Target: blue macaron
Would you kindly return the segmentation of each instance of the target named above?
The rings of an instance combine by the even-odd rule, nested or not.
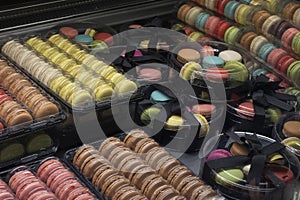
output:
[[[207,20],[211,15],[207,13],[203,12],[202,12],[198,15],[197,16],[195,20],[195,27],[202,31],[204,31],[205,24]]]
[[[235,18],[235,12],[238,6],[242,4],[241,3],[234,1],[229,1],[226,5],[224,9],[224,15],[230,19],[234,20]]]
[[[267,58],[271,51],[275,49],[276,48],[273,44],[269,43],[264,44],[259,50],[258,55],[258,57],[259,57],[264,60],[267,61]]]
[[[78,35],[73,39],[77,42],[82,43],[88,45],[93,41],[93,38],[91,36],[83,34],[79,34],[81,35]]]
[[[215,67],[219,68],[223,68],[225,64],[224,60],[221,58],[217,56],[207,56],[203,58],[202,62],[202,66],[204,69],[213,68],[211,67],[215,68]]]

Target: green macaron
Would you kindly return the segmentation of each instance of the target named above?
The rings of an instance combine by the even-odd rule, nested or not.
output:
[[[1,163],[9,161],[20,157],[24,155],[25,153],[25,149],[23,144],[16,142],[10,142],[12,143],[7,143],[3,146],[5,147],[0,150],[0,161]]]
[[[145,123],[148,123],[158,115],[161,110],[160,108],[153,106],[152,107],[145,109],[142,113],[140,117],[141,121]]]
[[[224,41],[228,44],[235,44],[237,38],[238,38],[240,31],[240,29],[239,28],[235,26],[232,26],[226,30],[224,37]]]
[[[228,70],[229,74],[231,80],[242,82],[243,82],[247,81],[249,77],[249,73],[245,65],[242,63],[238,61],[230,61],[225,63],[224,69]]]
[[[235,168],[233,169],[221,170],[221,171],[217,173],[215,179],[217,183],[222,185],[225,186],[226,186],[242,182],[244,178],[243,170]]]
[[[26,145],[26,149],[27,153],[32,153],[37,152],[43,149],[46,149],[52,146],[53,142],[52,138],[47,134],[43,133],[41,134],[35,135],[30,137]]]
[[[271,123],[274,123],[278,120],[282,113],[280,109],[276,108],[268,108],[266,111],[267,117]]]

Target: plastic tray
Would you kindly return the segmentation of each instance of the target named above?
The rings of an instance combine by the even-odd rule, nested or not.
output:
[[[63,107],[55,100],[51,97],[40,87],[28,78],[29,77],[17,68],[16,69],[15,65],[6,59],[1,55],[0,54],[0,59],[5,60],[7,61],[8,65],[12,67],[20,74],[24,76],[27,80],[31,82],[31,84],[39,90],[43,96],[45,96],[48,100],[56,105],[59,109],[59,113],[55,115],[50,115],[46,117],[35,119],[31,122],[27,122],[22,124],[14,125],[16,126],[7,127],[2,131],[1,132],[0,137],[0,141],[3,140],[14,137],[15,136],[20,136],[28,134],[30,134],[30,132],[51,127],[58,124],[63,122],[66,118],[66,115],[64,111],[63,112]],[[14,100],[20,103],[23,107],[27,108],[13,96]]]
[[[96,191],[92,185],[87,181],[84,178],[81,174],[79,174],[71,168],[69,167],[67,163],[64,159],[60,159],[56,157],[52,156],[48,157],[46,157],[30,162],[25,163],[22,165],[19,164],[12,168],[5,170],[0,173],[0,178],[7,183],[8,183],[9,179],[12,174],[13,171],[18,171],[18,168],[23,169],[27,169],[36,174],[37,171],[39,166],[42,162],[47,160],[50,159],[56,159],[60,161],[65,167],[75,174],[75,175],[83,185],[84,186],[88,189],[95,195],[97,199],[102,200],[104,200],[100,193]]]

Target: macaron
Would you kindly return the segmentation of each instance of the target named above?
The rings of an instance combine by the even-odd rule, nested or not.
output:
[[[218,27],[219,29],[218,25],[221,19],[219,17],[215,16],[212,16],[208,17],[207,21],[206,21],[204,29],[205,33],[207,33],[208,34],[216,37],[216,31]]]
[[[229,1],[225,6],[224,11],[224,15],[230,19],[233,20],[235,19],[234,16],[237,9],[241,4],[240,2],[233,1]]]
[[[289,50],[291,50],[292,44],[293,39],[298,32],[299,34],[299,30],[295,28],[290,28],[286,30],[283,34],[281,38],[281,40],[283,47]]]
[[[215,30],[215,37],[220,40],[223,41],[224,41],[225,32],[228,31],[226,30],[232,26],[228,21],[224,20],[221,19],[218,23],[217,25],[218,29]]]
[[[240,30],[239,28],[235,26],[230,26],[232,27],[229,27],[226,31],[224,35],[224,41],[228,44],[234,44],[236,43],[236,39],[239,38]],[[236,3],[238,3],[237,1]]]
[[[254,10],[253,6],[248,5],[244,4],[240,4],[236,9],[234,14],[234,18],[236,22],[242,25],[247,25],[251,20],[254,13]]]
[[[113,43],[113,37],[110,33],[102,32],[100,33],[96,33],[94,36],[94,40],[98,40],[106,42],[108,45],[112,45]]]
[[[30,137],[26,145],[26,150],[28,153],[32,153],[37,152],[43,149],[47,149],[52,146],[53,142],[52,138],[47,134],[41,133],[43,134],[40,134]]]
[[[233,156],[230,152],[224,149],[215,149],[217,150],[212,151],[208,156],[206,160],[208,161],[213,160],[224,158],[230,157]]]
[[[177,60],[182,63],[186,63],[191,61],[198,62],[200,61],[201,56],[199,52],[197,50],[189,48],[184,48],[186,49],[182,49],[178,51],[177,56]]]
[[[125,145],[130,148],[132,149],[133,148],[136,146],[137,142],[144,138],[149,137],[144,131],[139,129],[134,129],[136,130],[131,130],[126,136],[124,140]]]
[[[197,104],[192,107],[192,112],[196,114],[200,114],[206,117],[210,117],[216,110],[216,106],[212,104]]]
[[[294,13],[295,15],[296,9],[297,11],[300,7],[300,5],[296,2],[290,1],[292,2],[287,3],[284,7],[282,11],[282,16],[289,21],[291,21],[293,18]]]
[[[163,104],[173,99],[164,93],[158,90],[156,90],[152,92],[150,96],[150,100],[154,101],[156,103]]]
[[[298,121],[288,121],[284,123],[282,131],[284,135],[286,135],[288,137],[296,137],[300,138],[300,122]]]
[[[279,61],[281,58],[288,55],[288,53],[284,50],[280,48],[276,48],[272,50],[271,50],[268,55],[267,58],[267,63],[276,68],[277,68]]]
[[[260,36],[256,36],[252,41],[250,47],[250,52],[254,54],[254,55],[258,55],[260,48],[264,45],[268,43],[268,41],[264,36],[258,35]]]
[[[266,112],[266,116],[269,122],[274,123],[277,121],[282,114],[282,111],[278,108],[271,107],[267,109]]]
[[[211,67],[206,70],[206,74],[205,76],[206,80],[210,81],[211,82],[218,83],[228,80],[229,76],[229,74],[227,70],[223,68],[213,67]]]
[[[184,123],[184,119],[180,116],[176,115],[172,115],[172,116],[168,118],[165,124],[164,128],[168,130],[175,131],[179,130],[180,128]]]
[[[195,22],[195,20],[198,14],[203,11],[203,9],[197,6],[192,7],[190,10],[189,10],[185,16],[185,20],[184,21],[188,24],[192,26],[194,26]]]
[[[206,22],[207,20],[211,15],[205,12],[200,12],[197,16],[195,20],[195,27],[201,31],[204,31]]]
[[[277,15],[272,15],[268,17],[265,21],[262,26],[262,33],[266,36],[272,35],[273,37],[273,34],[272,34],[276,25],[283,19]]]
[[[256,12],[255,13],[252,18],[252,23],[253,23],[255,27],[258,32],[258,33],[262,33],[262,27],[264,23],[271,15],[268,11],[264,10],[260,10]]]
[[[193,78],[193,73],[199,71],[201,71],[202,67],[199,63],[191,61],[189,62],[187,62],[181,69],[179,75],[182,79],[187,80],[192,80]]]
[[[240,103],[236,109],[237,114],[243,118],[250,119],[250,120],[253,119],[254,115],[255,115],[254,110],[254,106],[252,102],[247,102],[249,101]]]
[[[300,151],[300,138],[296,137],[289,137],[285,139],[281,142],[281,143],[288,147],[289,147],[297,151]]]
[[[259,57],[265,61],[267,61],[267,58],[271,51],[272,51],[276,48],[273,44],[269,43],[265,43],[267,44],[262,45],[258,52],[258,57]]]
[[[74,40],[77,42],[82,43],[88,45],[93,41],[93,38],[91,36],[83,34],[78,34],[80,35],[75,36]]]
[[[269,165],[268,168],[274,175],[282,181],[284,182],[288,182],[294,179],[294,175],[293,171],[289,168],[285,166],[279,165]]]
[[[226,186],[231,185],[237,184],[243,181],[244,179],[244,174],[241,169],[228,169],[226,170],[221,170],[221,171],[216,173],[215,179],[218,184]]]
[[[162,74],[160,70],[159,69],[151,68],[143,68],[139,70],[138,71],[138,75],[141,80],[153,81],[157,81],[161,80],[162,76]]]
[[[257,35],[255,32],[249,31],[251,32],[248,32],[241,37],[240,42],[241,46],[245,48],[245,49],[249,51],[250,49],[251,44],[253,40]]]
[[[203,115],[199,114],[194,114],[195,117],[200,124],[200,129],[199,134],[200,138],[202,136],[206,136],[204,135],[208,134],[209,130],[210,127],[208,122],[206,118]]]
[[[232,61],[236,61],[240,62],[242,61],[242,57],[240,53],[236,51],[232,50],[223,50],[225,51],[221,51],[218,56],[221,58],[226,62]]]
[[[238,61],[229,61],[225,63],[224,69],[228,71],[229,75],[229,79],[235,81],[243,82],[247,81],[249,77],[249,73],[248,70],[244,64]]]
[[[241,155],[248,156],[249,152],[248,148],[245,146],[236,142],[234,142],[231,144],[230,151],[233,156],[237,156]]]
[[[202,66],[204,69],[213,68],[223,68],[225,63],[223,59],[217,56],[207,56],[202,59]]]
[[[177,12],[177,18],[181,20],[181,21],[185,21],[185,18],[187,14],[192,7],[192,6],[188,4],[185,4],[181,5]]]
[[[23,144],[19,143],[17,141],[15,142],[10,142],[6,143],[4,147],[0,149],[0,160],[2,163],[18,158],[23,157],[21,156],[25,155],[25,148]]]

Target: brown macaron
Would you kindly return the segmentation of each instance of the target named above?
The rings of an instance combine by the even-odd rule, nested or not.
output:
[[[216,196],[217,194],[210,186],[206,185],[203,185],[197,188],[192,192],[190,200],[205,200],[207,197]]]
[[[133,150],[136,146],[136,145],[140,140],[144,138],[148,138],[149,137],[143,130],[135,129],[137,130],[133,130],[128,133],[124,140],[125,145],[129,148]]]
[[[21,109],[17,109],[12,112],[5,117],[4,119],[8,127],[13,126],[29,122],[31,122],[33,119],[29,112],[26,110],[22,108]]]
[[[124,187],[130,184],[129,183],[129,182],[125,177],[118,174],[116,175],[109,176],[107,179],[105,179],[101,188],[101,192],[109,199],[111,199],[113,195],[114,191],[115,193],[117,188],[118,190],[118,187]],[[111,187],[114,186],[116,187]]]
[[[24,79],[16,79],[8,88],[8,90],[11,92],[9,93],[16,94],[25,87],[31,87],[32,85],[28,80]]]
[[[192,7],[191,5],[187,4],[183,4],[178,10],[177,14],[177,18],[184,22],[185,21],[185,17],[188,12]]]
[[[73,159],[73,165],[77,167],[78,168],[80,168],[83,163],[90,155],[95,154],[99,154],[99,152],[93,147],[88,146],[84,146],[80,148],[76,153]]]
[[[12,73],[7,76],[3,79],[1,83],[5,88],[9,88],[9,87],[12,83],[18,79],[25,79],[24,76],[19,73],[15,72],[17,73]]]
[[[167,184],[167,183],[163,178],[159,177],[155,179],[152,179],[143,191],[144,195],[149,198],[149,199],[153,197],[153,195],[158,189],[159,188],[163,186],[168,186],[170,188],[171,186]]]
[[[131,162],[131,160],[125,163],[124,164],[119,170],[121,172],[125,175],[125,177],[129,178],[130,175],[132,171],[135,167],[140,166],[144,164],[142,160],[140,159],[135,159],[133,160]]]
[[[101,190],[103,189],[103,185],[107,182],[107,179],[114,176],[118,176],[120,175],[117,170],[113,169],[112,167],[104,166],[97,170],[97,177],[95,176],[96,174],[93,177],[94,186],[99,189]],[[95,180],[94,178],[95,177]]]
[[[104,166],[102,165],[107,165],[110,163],[105,159],[103,158],[105,157],[100,156],[99,157],[95,157],[88,162],[83,169],[82,172],[86,177],[91,178],[92,178],[95,173],[99,167]]]
[[[179,167],[181,165],[179,161],[177,159],[173,158],[174,159],[169,159],[161,165],[160,169],[158,171],[161,176],[166,179],[167,179],[167,176],[168,178],[170,172],[175,168]]]
[[[178,198],[182,197],[184,200],[184,197],[179,195],[179,193],[172,188],[167,188],[163,190],[156,196],[156,200],[170,200],[170,199],[178,197]]]
[[[290,137],[296,137],[300,138],[300,121],[288,121],[284,123],[282,131],[285,136]]]
[[[108,158],[108,156],[111,152],[114,149],[118,147],[125,147],[125,145],[120,139],[112,137],[108,138],[102,142],[102,143],[98,149],[101,154],[105,157]]]
[[[132,178],[130,177],[131,182],[138,188],[141,189],[143,184],[148,177],[156,178],[161,176],[157,175],[154,170],[150,167],[146,165],[144,165],[143,168],[138,169],[132,176]]]
[[[90,150],[96,150],[93,146],[89,145],[84,145],[80,147],[79,147],[76,151],[73,157],[73,165],[77,166],[75,167],[80,167],[76,165],[75,162],[81,154],[82,153],[85,151]]]
[[[187,49],[182,49],[178,51],[177,56],[177,60],[182,63],[185,63],[193,61],[195,62],[199,62],[201,57],[201,55],[198,51],[194,49],[186,48]]]
[[[162,185],[158,187],[156,187],[156,190],[152,193],[150,197],[147,197],[151,200],[157,200],[159,195],[162,193],[163,193],[167,190],[171,189],[175,190],[169,185]]]
[[[177,168],[175,168],[170,172],[168,178],[167,176],[167,181],[172,185],[178,185],[184,177],[191,175],[192,175],[192,172],[185,166],[181,166]]]
[[[246,146],[243,145],[235,142],[233,142],[230,148],[230,153],[235,156],[242,155],[247,156],[249,153],[249,151]]]
[[[262,27],[263,23],[272,15],[267,11],[263,10],[261,10],[257,12],[253,15],[252,20],[252,22],[256,28],[256,30],[260,33],[262,33]]]
[[[146,156],[145,155],[145,160],[150,166],[154,166],[155,167],[160,159],[164,158],[162,157],[170,156],[170,155],[166,150],[162,148],[157,146],[158,147],[155,147],[149,150]]]
[[[59,113],[59,109],[58,109],[57,105],[47,100],[48,101],[41,101],[34,107],[32,111],[33,111],[33,116],[37,119],[44,117],[51,116],[55,115]]]
[[[251,43],[253,40],[257,35],[255,32],[249,32],[245,34],[241,37],[240,42],[241,46],[243,46],[246,50],[250,50],[250,47]]]
[[[139,154],[141,154],[142,158],[145,157],[148,152],[153,148],[159,146],[159,144],[152,139],[150,138],[145,138],[141,140],[137,143],[134,151]],[[145,155],[142,155],[143,154]]]
[[[3,83],[5,78],[11,74],[16,73],[16,71],[11,67],[7,65],[3,67],[0,69],[0,81],[1,85]]]
[[[113,195],[112,200],[135,200],[140,198],[144,198],[145,196],[138,190],[133,186],[127,186],[125,187],[124,187],[119,190]]]
[[[114,164],[118,165],[118,163],[125,159],[125,158],[130,156],[133,155],[133,152],[129,151],[120,151],[117,153],[112,157],[111,158],[109,161],[112,163],[116,163]]]

